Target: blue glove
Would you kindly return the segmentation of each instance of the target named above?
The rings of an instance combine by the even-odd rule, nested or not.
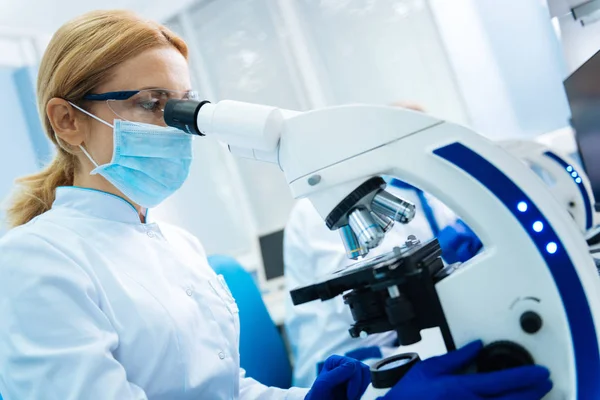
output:
[[[457,262],[463,262],[467,261],[475,255],[482,248],[482,243],[472,230],[461,220],[457,220],[456,222],[446,227],[440,231],[437,237],[442,250],[442,256],[445,261],[450,264]]]
[[[539,366],[529,366],[488,373],[454,375],[469,365],[475,358],[483,346],[480,341],[475,341],[458,350],[439,357],[435,357],[418,363],[381,399],[386,400],[416,399],[423,400],[482,400],[486,399],[503,400],[539,400],[551,390],[552,386],[547,369]]]
[[[325,361],[323,368],[304,400],[359,400],[367,388],[371,381],[369,367],[359,361],[351,358],[333,355]]]

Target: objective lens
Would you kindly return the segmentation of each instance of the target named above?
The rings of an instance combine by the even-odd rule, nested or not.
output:
[[[345,248],[347,257],[354,260],[358,259],[361,255],[361,246],[358,240],[351,227],[346,225],[338,229]]]
[[[370,212],[365,209],[355,209],[349,216],[349,224],[360,243],[369,249],[373,249],[379,245],[383,239],[385,235],[383,231],[377,223],[373,219]]]
[[[381,227],[384,232],[388,232],[393,226],[395,221],[391,218],[385,215],[374,213],[376,212],[371,212],[371,215],[376,223]]]
[[[382,189],[374,198],[371,205],[373,211],[379,214],[384,215],[397,221],[404,224],[409,223],[414,217],[416,213],[416,208],[414,204],[393,195]]]

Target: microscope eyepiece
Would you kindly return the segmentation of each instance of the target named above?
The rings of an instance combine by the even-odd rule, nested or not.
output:
[[[181,100],[172,99],[167,101],[164,111],[164,120],[167,125],[173,127],[180,129],[190,134],[194,134],[204,136],[204,134],[197,128],[197,120],[198,114],[203,105],[210,103],[209,101]]]

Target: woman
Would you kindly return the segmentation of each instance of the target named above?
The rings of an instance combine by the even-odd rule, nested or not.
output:
[[[161,106],[168,97],[186,98],[191,96],[186,44],[166,28],[126,12],[93,12],[67,23],[54,36],[41,62],[38,84],[38,103],[46,132],[57,147],[55,159],[42,173],[20,179],[21,188],[7,214],[14,228],[0,244],[1,285],[0,313],[3,329],[0,353],[2,369],[0,391],[7,399],[143,399],[199,399],[242,398],[304,398],[307,390],[283,390],[263,387],[251,379],[240,378],[238,350],[238,310],[224,283],[210,269],[198,239],[175,227],[151,222],[146,209],[156,205],[182,185],[188,173],[191,157],[191,136],[163,126]],[[347,372],[341,382],[362,371],[359,364],[347,359],[340,361]]]
[[[45,130],[58,150],[52,163],[40,173],[20,179],[20,185],[7,216],[14,227],[0,242],[0,393],[7,399],[292,399],[358,399],[370,380],[364,365],[344,357],[329,358],[311,390],[268,388],[245,376],[239,367],[237,306],[223,280],[210,269],[200,242],[182,229],[153,222],[147,211],[177,190],[186,179],[192,156],[191,137],[164,124],[162,110],[167,98],[192,98],[185,43],[165,27],[122,11],[92,12],[67,23],[54,35],[40,65],[37,99]],[[547,372],[537,368],[535,378],[521,379],[530,386],[548,382]],[[417,386],[427,384],[419,374]]]

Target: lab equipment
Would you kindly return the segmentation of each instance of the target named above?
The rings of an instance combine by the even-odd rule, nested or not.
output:
[[[284,230],[279,230],[274,232],[260,236],[259,240],[264,269],[266,283],[274,289],[277,287],[276,283],[283,285],[282,279],[284,272],[283,247]]]
[[[492,372],[484,375],[460,374],[475,361],[482,348],[482,342],[475,341],[454,352],[417,363],[408,371],[402,380],[379,400],[395,399],[399,398],[407,399],[431,400],[448,398],[466,400],[482,400],[486,399],[507,400],[539,399],[547,393],[552,387],[547,369],[537,366],[527,366],[505,371]]]
[[[421,361],[419,355],[416,353],[403,353],[397,355],[391,356],[375,363],[371,368],[372,386],[376,389],[388,389],[392,387],[404,377],[415,364]]]
[[[553,197],[544,184],[527,166],[503,149],[467,128],[412,111],[380,106],[352,105],[328,108],[301,113],[281,111],[276,108],[222,100],[218,104],[198,103],[193,116],[165,111],[166,122],[228,143],[233,154],[279,164],[295,197],[307,197],[332,230],[347,226],[348,216],[357,209],[371,209],[373,198],[386,188],[381,175],[396,177],[435,196],[456,212],[483,242],[484,250],[466,263],[444,267],[441,262],[439,245],[436,240],[400,248],[384,256],[363,262],[292,292],[295,304],[318,299],[327,299],[349,291],[345,298],[353,305],[361,304],[359,298],[375,300],[363,314],[378,317],[380,324],[371,331],[396,330],[401,345],[420,341],[420,330],[434,324],[441,328],[448,351],[481,338],[489,350],[478,364],[489,371],[536,363],[549,367],[555,386],[546,399],[596,399],[600,397],[600,357],[597,331],[600,320],[600,282],[586,243],[570,216]],[[350,330],[357,334],[361,325],[359,320]],[[173,101],[172,110],[181,104]]]
[[[371,210],[364,208],[358,207],[349,214],[347,220],[347,224],[342,225],[339,230],[341,239],[346,249],[348,257],[355,260],[359,258],[367,255],[369,251],[379,246],[382,242],[386,233],[392,228],[395,222],[406,224],[413,220],[416,210],[415,204],[382,190],[373,196],[371,206]]]
[[[359,340],[351,338],[346,331],[353,320],[350,309],[345,305],[341,297],[325,302],[316,302],[294,307],[288,294],[290,290],[313,283],[322,276],[332,273],[347,266],[353,262],[345,256],[345,251],[337,232],[331,231],[325,226],[322,218],[307,199],[301,199],[294,205],[285,228],[285,238],[284,242],[286,297],[285,308],[285,327],[295,361],[294,368],[294,384],[303,387],[309,387],[319,373],[316,367],[332,354],[344,355],[371,363],[379,359],[397,353],[396,334],[391,332],[368,336]],[[414,235],[422,240],[434,238],[433,228],[423,212],[418,212],[409,225],[397,223],[386,233],[384,242],[368,254],[372,256],[390,251],[399,243],[404,243],[408,235]],[[411,347],[410,351],[418,351],[422,357],[444,354],[445,347],[437,329],[423,331],[423,341]],[[439,201],[427,194],[427,202],[438,225],[443,228],[456,222],[456,215]],[[392,182],[387,188],[394,195],[415,204],[419,211],[423,210],[423,201],[413,187],[400,186]],[[364,349],[378,349],[381,354],[365,354]]]
[[[499,145],[526,163],[546,184],[554,196],[572,216],[580,229],[585,234],[598,224],[597,215],[594,209],[595,200],[591,185],[587,176],[574,160],[553,150],[542,144],[531,141],[512,140],[498,142]]]
[[[371,382],[369,368],[364,364],[356,360],[351,358],[333,355],[326,360],[323,368],[307,395],[305,400],[319,400],[323,399],[334,400],[359,400]]]
[[[108,126],[114,130],[113,148],[113,155],[110,162],[99,166],[87,151],[83,145],[78,146],[96,168],[91,171],[92,175],[99,174],[105,178],[133,202],[145,208],[155,207],[178,190],[188,177],[193,154],[192,149],[192,137],[175,128],[138,122],[133,122],[116,119],[112,125],[72,103],[71,105],[87,115]]]
[[[434,211],[427,197],[423,191],[396,179],[388,179],[389,186],[406,190],[414,191],[418,200],[414,203],[419,205],[419,210],[424,216],[434,237],[437,237],[442,249],[444,261],[448,263],[464,262],[471,258],[483,247],[481,242],[474,233],[462,220],[454,218],[441,228]],[[422,239],[428,239],[428,237],[417,236]]]
[[[597,72],[600,67],[600,52],[597,52],[566,79],[564,85],[571,110],[571,124],[575,131],[575,137],[582,163],[589,178],[596,202],[595,210],[600,212],[600,164],[600,118],[598,112],[598,106],[600,99],[600,87],[597,77]]]

